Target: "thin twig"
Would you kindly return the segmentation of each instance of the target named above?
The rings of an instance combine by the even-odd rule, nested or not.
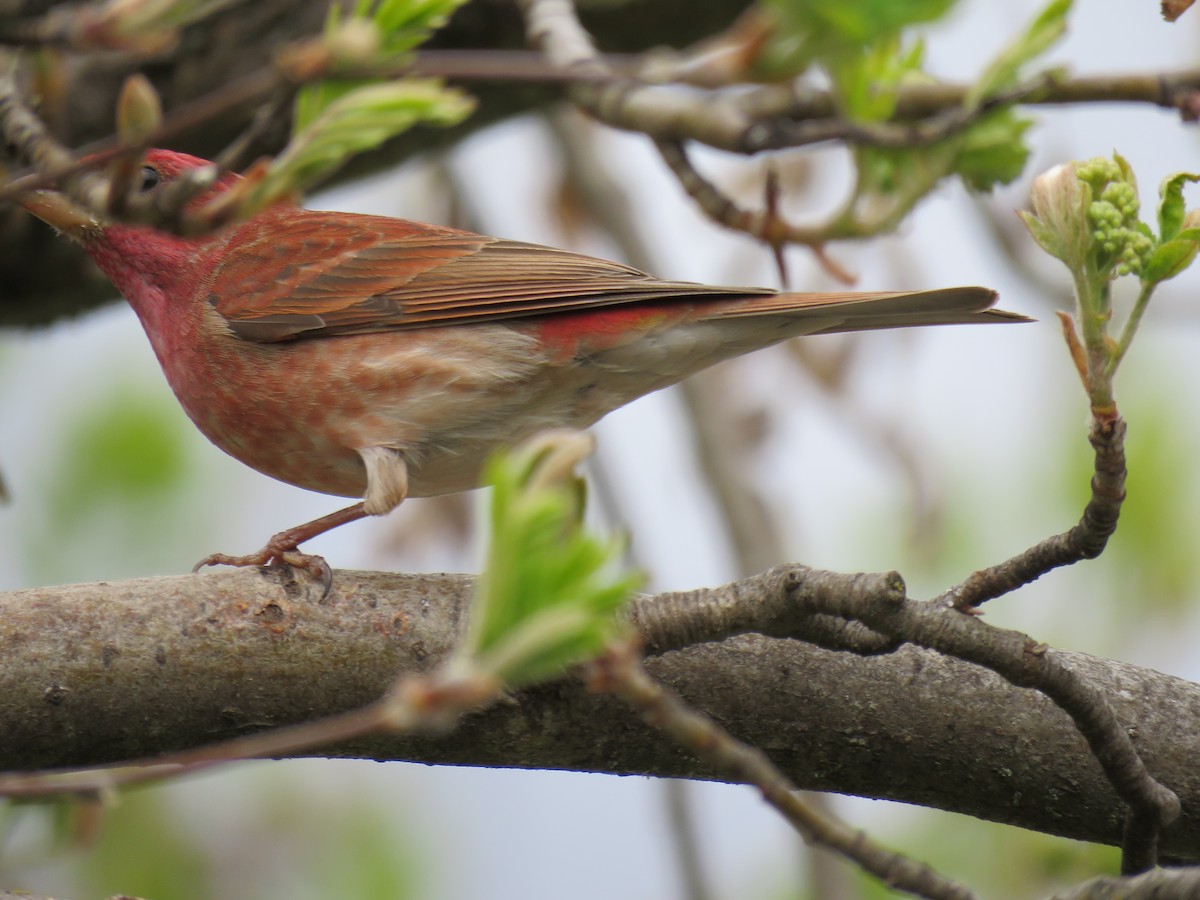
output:
[[[275,758],[309,752],[333,744],[383,732],[396,733],[444,729],[463,713],[481,706],[498,696],[498,686],[488,679],[460,678],[436,672],[431,675],[400,678],[380,700],[357,709],[308,722],[268,730],[188,750],[113,765],[70,770],[0,773],[0,797],[44,797],[69,794],[95,794],[130,786],[180,777],[223,763],[258,758]]]
[[[649,134],[678,181],[708,216],[721,225],[759,238],[775,249],[788,242],[816,247],[832,239],[863,237],[891,230],[938,179],[936,166],[927,179],[910,178],[886,208],[867,220],[853,214],[853,208],[841,211],[828,223],[812,227],[794,226],[779,216],[769,202],[765,211],[751,211],[741,208],[693,169],[681,139],[685,137],[744,153],[837,140],[884,146],[919,146],[941,140],[968,127],[999,104],[1033,93],[1033,86],[1021,94],[996,98],[978,106],[949,108],[923,122],[862,124],[843,120],[754,122],[741,112],[729,96],[676,86],[670,88],[636,83],[612,76],[579,20],[571,0],[522,0],[528,36],[555,65],[597,76],[608,76],[608,81],[575,86],[571,93],[574,101],[610,126]],[[696,94],[709,94],[701,104]],[[724,139],[714,135],[723,130]]]
[[[278,757],[323,746],[341,739],[353,739],[379,730],[384,720],[380,703],[323,719],[275,729],[159,757],[129,761],[114,765],[74,769],[0,773],[0,797],[19,798],[60,796],[70,794],[96,794],[134,785],[151,783],[194,773],[218,764],[245,759]]]
[[[691,709],[646,673],[632,644],[612,648],[591,666],[590,688],[615,695],[639,712],[647,723],[669,735],[694,754],[726,772],[731,779],[758,788],[767,802],[783,815],[806,840],[839,853],[892,887],[920,897],[968,900],[974,896],[967,888],[943,877],[928,866],[877,845],[862,831],[854,830],[832,817],[819,814],[799,796],[796,788],[760,750],[739,741],[707,717]]]
[[[230,116],[237,110],[256,106],[275,97],[283,104],[297,88],[329,76],[329,72],[319,65],[303,71],[266,66],[168,112],[159,128],[148,135],[140,148],[123,147],[115,135],[90,143],[74,154],[39,162],[34,170],[15,173],[0,189],[0,202],[10,201],[31,190],[43,188],[110,161],[117,156],[152,146],[166,146],[210,122]],[[408,76],[450,77],[462,80],[568,84],[593,80],[593,76],[564,70],[548,65],[539,54],[510,51],[430,51],[390,65],[338,66],[337,75],[348,79],[369,78],[396,78]],[[251,124],[247,130],[251,139],[267,124]],[[628,67],[627,57],[616,56],[613,64],[619,68]],[[15,83],[9,93],[15,94]]]
[[[1005,562],[975,572],[964,581],[939,596],[935,601],[962,611],[974,610],[983,603],[1030,583],[1055,568],[1098,557],[1116,528],[1125,493],[1125,469],[1124,439],[1126,428],[1124,420],[1118,417],[1110,420],[1094,419],[1089,438],[1095,452],[1094,474],[1091,483],[1092,495],[1079,522],[1067,531],[1044,540]]]
[[[21,98],[15,77],[0,58],[0,134],[23,158],[32,162],[43,175],[41,179],[18,179],[0,191],[0,202],[11,192],[16,197],[52,179],[76,203],[100,216],[110,216],[114,204],[110,179],[94,170],[117,158],[144,152],[151,136],[141,143],[124,145],[106,153],[100,152],[79,160],[53,137],[45,125],[28,107]],[[164,190],[147,194],[129,194],[120,205],[121,219],[180,231],[185,218],[184,210],[188,200],[214,183],[220,171],[211,166],[191,171],[174,180]]]
[[[563,66],[522,51],[424,51],[411,60],[365,66],[338,66],[339,78],[390,78],[419,75],[465,81],[488,81],[574,85],[592,92],[589,110],[611,126],[642,132],[663,140],[690,140],[745,154],[830,140],[908,146],[912,140],[934,140],[953,131],[957,124],[934,126],[931,132],[904,122],[918,117],[956,116],[969,87],[956,84],[909,85],[899,89],[893,122],[869,126],[839,122],[832,93],[821,89],[768,85],[752,89],[702,90],[686,84],[655,84],[634,80],[639,67],[631,56],[596,55],[602,68]],[[1190,109],[1200,88],[1200,69],[1175,73],[1092,77],[1031,83],[988,103],[1019,101],[1026,104],[1076,104],[1102,102],[1129,102]],[[324,69],[282,75],[276,67],[265,67],[170,112],[159,129],[146,142],[163,147],[184,134],[242,108],[259,104],[276,92],[282,82],[297,86],[329,76]],[[82,171],[86,165],[74,160],[32,172],[18,172],[0,191],[0,201],[11,201],[21,194]],[[115,138],[106,138],[82,148],[81,155],[110,155],[120,152]]]
[[[1084,76],[1072,78],[1042,75],[1012,89],[1006,96],[1025,105],[1074,105],[1117,102],[1147,104],[1165,108],[1181,108],[1200,87],[1200,68],[1174,72]],[[780,119],[803,120],[832,118],[838,113],[831,91],[801,82],[764,85],[743,92],[737,103],[746,116],[757,121]],[[897,90],[893,121],[920,119],[962,106],[970,90],[969,85],[941,82],[925,82],[904,85]]]
[[[829,229],[824,227],[805,227],[793,225],[769,210],[748,210],[738,205],[698,172],[692,164],[682,142],[659,139],[655,141],[656,147],[683,189],[712,220],[726,227],[761,239],[773,247],[788,243],[818,246],[830,238]]]
[[[833,93],[797,83],[789,86],[770,85],[748,91],[706,90],[683,84],[654,84],[622,77],[612,71],[580,23],[570,0],[521,0],[530,41],[543,50],[554,65],[591,76],[594,83],[575,88],[573,98],[609,126],[648,134],[661,141],[695,140],[717,148],[745,154],[830,141],[885,147],[914,147],[938,142],[960,132],[997,109],[1011,104],[1073,104],[1097,102],[1137,102],[1189,111],[1200,88],[1200,69],[1156,75],[1101,76],[1068,80],[1055,73],[1043,74],[974,105],[966,105],[969,86],[952,84],[910,85],[899,90],[892,120],[875,123],[857,123],[840,119]],[[647,72],[670,72],[660,56],[648,66]]]
[[[152,23],[130,23],[138,11],[129,9],[132,4],[87,2],[59,4],[38,17],[18,17],[0,16],[0,45],[62,48],[82,52],[112,50],[134,53],[148,57],[170,50],[177,42],[179,29],[184,25],[213,15],[221,10],[244,0],[208,0],[202,4],[192,3],[184,14],[184,21]]]

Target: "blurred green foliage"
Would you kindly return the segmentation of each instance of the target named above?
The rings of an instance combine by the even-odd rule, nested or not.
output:
[[[907,809],[903,829],[877,828],[874,836],[891,848],[908,853],[928,864],[944,875],[965,882],[985,896],[1011,898],[1042,897],[1100,874],[1115,874],[1119,869],[1119,851],[1112,847],[1082,843],[1012,828],[1005,828],[966,816]],[[861,900],[894,900],[897,894],[874,878],[856,872]]]
[[[70,424],[64,441],[75,463],[62,466],[48,496],[53,513],[69,526],[73,518],[83,516],[114,499],[139,503],[177,484],[186,467],[185,443],[170,417],[163,415],[170,410],[161,394],[146,393],[129,384],[115,387],[102,406],[86,408]]]
[[[78,850],[78,877],[90,896],[111,896],[123,893],[152,900],[207,900],[217,895],[212,871],[199,844],[170,805],[164,792],[151,789],[141,789],[124,794],[104,813],[93,845]]]
[[[951,9],[954,0],[864,0],[850,4],[833,0],[765,0],[763,5],[772,18],[772,33],[756,64],[759,78],[788,78],[812,71],[829,82],[842,115],[868,128],[893,123],[901,88],[935,80],[924,69],[923,42],[912,34],[915,27],[938,20]],[[893,230],[913,206],[947,177],[958,176],[969,189],[982,192],[1014,180],[1024,169],[1029,153],[1025,138],[1032,121],[1016,113],[1010,105],[1002,104],[962,126],[943,129],[938,119],[920,124],[927,137],[919,142],[909,133],[898,143],[877,127],[875,136],[850,143],[856,175],[851,195],[825,228],[829,239],[864,237]],[[1028,77],[1028,70],[1063,34],[1072,0],[1053,0],[984,67],[964,98],[961,113],[967,117]]]
[[[352,790],[329,803],[328,791],[297,791],[291,778],[276,765],[269,774],[260,766],[257,773],[233,770],[201,776],[208,784],[204,790],[226,799],[229,808],[222,810],[209,800],[194,810],[188,805],[197,797],[196,784],[169,785],[136,789],[123,793],[97,815],[94,807],[85,811],[71,802],[23,805],[8,812],[25,820],[23,827],[46,834],[32,819],[56,819],[58,836],[41,848],[24,847],[19,861],[0,858],[0,869],[6,885],[21,884],[26,890],[40,890],[41,857],[54,858],[53,884],[74,884],[71,896],[86,898],[127,894],[154,900],[211,900],[215,898],[253,898],[257,900],[327,900],[336,896],[363,900],[403,900],[420,897],[425,876],[418,842],[384,805],[382,796]],[[79,821],[86,821],[86,836],[79,835]],[[220,827],[214,829],[214,811],[218,811]]]
[[[778,29],[764,61],[777,72],[790,71],[798,74],[814,64],[836,61],[871,53],[873,46],[892,42],[903,30],[939,19],[955,4],[956,0],[859,0],[853,3],[842,0],[764,0],[763,6],[774,14]]]
[[[184,430],[191,427],[168,393],[118,377],[88,403],[76,406],[58,434],[42,435],[46,457],[35,490],[40,503],[36,515],[21,532],[24,557],[37,580],[50,583],[73,577],[94,578],[99,571],[109,576],[164,571],[165,549],[174,546],[191,525],[180,512],[181,501],[196,489],[191,449],[196,441]],[[118,570],[95,565],[99,559],[117,563]]]

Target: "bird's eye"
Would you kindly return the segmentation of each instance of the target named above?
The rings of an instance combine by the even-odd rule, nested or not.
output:
[[[138,189],[142,193],[146,193],[159,185],[162,180],[162,175],[156,168],[147,165],[142,167],[141,174],[141,178]]]

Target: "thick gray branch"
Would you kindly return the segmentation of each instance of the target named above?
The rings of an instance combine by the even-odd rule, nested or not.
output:
[[[353,708],[376,699],[399,672],[426,669],[445,656],[459,632],[472,581],[464,576],[340,572],[330,598],[283,571],[245,571],[0,593],[0,735],[0,769],[23,769],[94,764],[178,749]],[[1015,688],[987,671],[914,648],[868,657],[816,648],[800,641],[745,635],[665,653],[649,662],[650,671],[742,739],[765,750],[792,780],[806,788],[904,800],[1085,840],[1118,843],[1123,809],[1068,717],[1036,692]],[[328,755],[704,778],[712,775],[611,698],[591,696],[571,680],[523,691],[488,711],[469,716],[453,734],[436,738],[377,738],[333,750]],[[1200,686],[1122,663],[1063,652],[1062,658],[1104,691],[1118,716],[1129,727],[1152,773],[1179,794],[1185,813],[1166,833],[1163,852],[1182,859],[1200,859],[1200,772]],[[698,606],[755,588],[765,607],[779,609],[783,579],[769,575],[692,597]],[[679,608],[686,594],[644,600],[638,621],[652,621],[655,603]],[[683,639],[705,636],[694,624],[683,626]],[[835,582],[817,577],[810,589],[828,590]],[[668,647],[661,620],[654,622],[659,643]]]

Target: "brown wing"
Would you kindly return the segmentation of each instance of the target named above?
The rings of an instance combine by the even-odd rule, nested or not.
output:
[[[711,287],[692,283],[662,281],[630,267],[561,250],[388,218],[290,209],[286,213],[255,220],[256,230],[235,232],[227,242],[227,251],[206,280],[207,298],[239,338],[264,342],[500,319],[682,297],[716,299],[773,294],[768,289]]]

